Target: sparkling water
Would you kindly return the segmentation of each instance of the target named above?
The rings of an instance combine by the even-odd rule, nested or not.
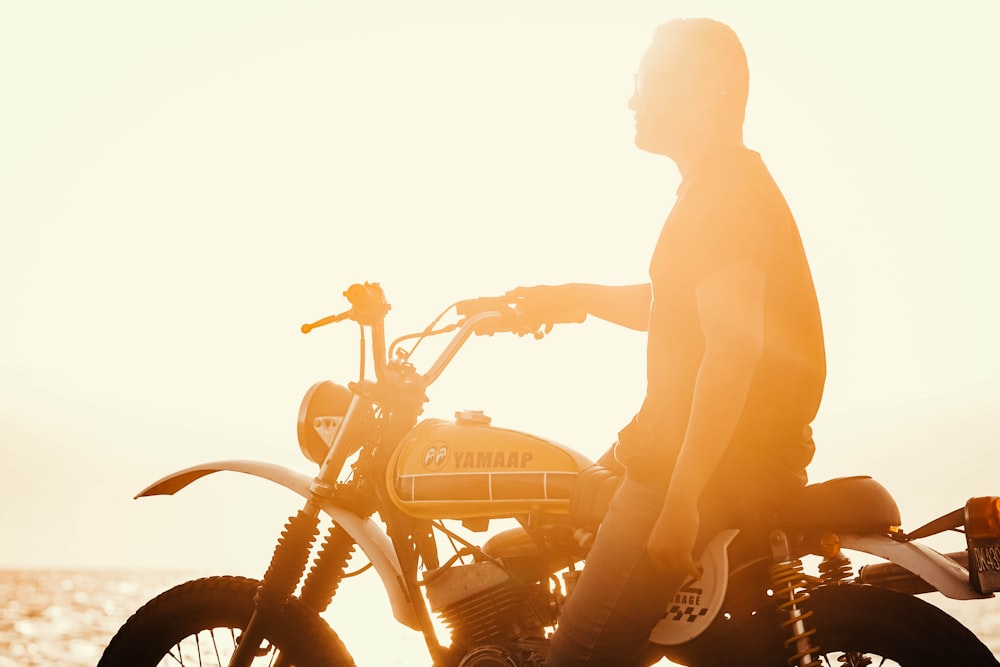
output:
[[[58,665],[69,667],[93,667],[112,636],[135,610],[160,592],[202,573],[150,571],[88,571],[0,570],[0,667],[26,667]],[[404,665],[430,665],[421,635],[394,622],[377,578],[362,576],[356,582],[345,581],[327,619],[337,631],[359,664]],[[1000,657],[1000,599],[967,602],[948,600],[934,594],[927,600],[941,606],[967,626]]]

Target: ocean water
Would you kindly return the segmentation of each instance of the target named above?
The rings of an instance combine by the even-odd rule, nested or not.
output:
[[[142,604],[159,593],[192,577],[191,573],[152,571],[67,571],[18,570],[0,572],[0,667],[27,667],[59,665],[67,667],[94,667],[105,646],[121,624]],[[380,604],[368,607],[364,601],[377,597],[377,592],[369,589],[354,597],[348,592],[339,610],[329,620],[338,631],[359,664],[404,665],[426,665],[430,663],[419,634],[400,628],[392,619],[387,607]],[[975,633],[1000,657],[1000,599],[967,602],[942,599],[935,595],[927,598],[956,617]],[[371,589],[378,583],[372,580],[364,585]]]
[[[126,570],[120,571],[0,570],[0,667],[93,667],[120,626],[144,603],[173,586],[207,574],[203,572]],[[370,579],[352,588],[345,584],[327,619],[338,632],[359,664],[400,665],[430,665],[422,635],[395,623],[376,579]]]
[[[178,581],[178,573],[162,572],[123,572],[18,570],[0,572],[0,667],[30,667],[45,665],[92,666],[97,663],[105,645],[117,629],[142,603]]]

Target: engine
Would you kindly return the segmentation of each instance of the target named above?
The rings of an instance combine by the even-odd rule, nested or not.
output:
[[[447,566],[425,575],[427,598],[433,612],[449,627],[457,667],[539,667],[544,664],[546,627],[554,626],[562,597],[561,586],[552,583],[551,575],[583,558],[567,520],[572,490],[579,472],[591,464],[587,458],[559,444],[521,432],[492,426],[489,418],[479,412],[456,413],[456,420],[426,419],[415,426],[394,451],[387,466],[387,485],[393,504],[412,517],[428,520],[449,519],[473,520],[534,516],[532,536],[523,528],[506,531],[490,538],[482,548],[488,558],[472,563]]]
[[[427,582],[427,594],[432,610],[438,614],[451,631],[452,645],[465,655],[458,664],[462,667],[523,667],[542,664],[545,627],[555,624],[557,600],[545,582],[523,583],[514,579],[495,562],[485,561],[466,565],[452,566]]]

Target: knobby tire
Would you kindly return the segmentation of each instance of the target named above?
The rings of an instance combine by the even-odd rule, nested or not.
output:
[[[807,627],[817,629],[811,641],[821,649],[815,657],[823,666],[858,665],[899,665],[903,667],[996,667],[999,663],[988,648],[968,629],[941,609],[919,598],[872,586],[843,585],[817,588],[802,606],[804,611],[812,611],[814,615],[805,621]],[[785,665],[791,651],[782,645],[788,634],[777,627],[782,617],[772,608],[759,613],[750,620],[739,624],[722,649],[702,664],[773,666]]]
[[[168,665],[226,665],[233,638],[238,636],[252,615],[256,590],[261,582],[241,577],[220,576],[194,580],[179,585],[161,594],[144,605],[121,627],[104,652],[97,667],[154,667]],[[264,628],[264,640],[298,667],[354,667],[354,661],[335,633],[322,618],[293,598]],[[187,654],[198,653],[203,655],[178,660],[179,644],[186,644]],[[221,651],[213,644],[217,637],[225,644]],[[270,664],[271,656],[261,659],[263,664]]]

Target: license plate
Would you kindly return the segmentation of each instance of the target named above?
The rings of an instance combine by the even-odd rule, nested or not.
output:
[[[976,590],[983,594],[1000,591],[1000,539],[977,539],[967,535],[969,562],[968,569],[971,583]]]

